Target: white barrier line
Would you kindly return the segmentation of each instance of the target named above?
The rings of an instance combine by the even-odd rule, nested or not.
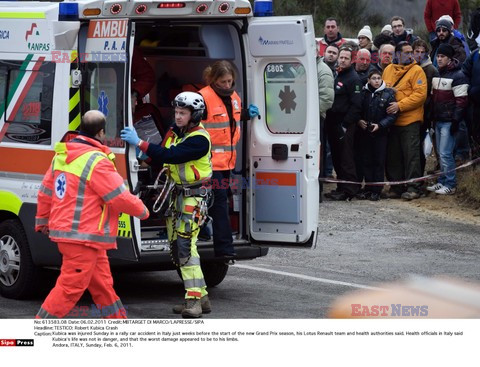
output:
[[[379,290],[383,291],[387,289],[358,284],[327,279],[314,277],[305,275],[292,273],[281,271],[261,268],[245,265],[240,265],[236,263],[233,267],[268,273],[306,280],[323,283],[331,284],[340,285],[357,288],[375,290]]]

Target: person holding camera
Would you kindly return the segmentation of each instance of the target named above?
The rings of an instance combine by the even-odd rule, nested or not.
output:
[[[360,154],[361,154],[360,161],[362,165],[364,174],[365,182],[382,182],[384,178],[384,172],[386,155],[387,137],[388,128],[396,121],[397,114],[388,114],[386,110],[390,103],[396,102],[394,89],[386,88],[385,82],[382,79],[382,73],[378,70],[372,70],[368,76],[368,82],[363,89],[361,93],[362,108],[361,117],[357,124],[359,128],[356,136],[359,140]],[[374,201],[379,201],[383,185],[370,185],[366,184],[363,190],[356,197],[360,199],[368,199]]]

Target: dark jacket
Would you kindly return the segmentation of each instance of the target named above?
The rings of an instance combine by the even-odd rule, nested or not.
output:
[[[480,58],[479,49],[477,49],[469,56],[463,65],[462,70],[467,78],[469,79],[469,90],[468,94],[471,99],[475,104],[480,105]]]
[[[446,122],[459,123],[464,117],[464,113],[468,103],[468,79],[461,70],[458,60],[454,60],[444,68],[439,69],[440,77],[433,77],[432,90],[432,110],[431,117],[433,122]]]
[[[410,30],[405,30],[404,33],[399,36],[395,36],[397,35],[393,34],[393,40],[395,44],[396,45],[401,42],[405,41],[412,45],[414,41],[418,39],[418,36],[415,36],[411,30],[409,29]]]
[[[431,106],[431,98],[432,82],[434,77],[438,77],[440,75],[436,67],[432,63],[430,57],[427,56],[427,59],[422,61],[420,65],[424,71],[426,75],[427,79],[427,98],[424,105],[424,122],[430,124],[431,120],[430,118]]]
[[[479,7],[470,14],[470,22],[467,34],[467,42],[469,46],[472,51],[478,48],[477,42],[476,39],[478,36],[480,32],[480,7]]]
[[[464,46],[460,39],[450,34],[449,38],[442,43],[448,43],[455,49],[454,59],[457,59],[460,63],[464,62],[466,58],[466,54]],[[432,50],[430,55],[432,62],[435,67],[439,67],[438,66],[436,58],[438,48],[442,42],[441,39],[436,38],[431,42]]]
[[[386,110],[391,102],[396,102],[394,89],[386,88],[384,81],[381,86],[376,90],[372,90],[371,85],[366,85],[363,89],[361,93],[362,106],[361,117],[364,120],[368,122],[377,124],[381,127],[378,133],[382,134],[386,134],[388,127],[394,124],[398,114],[387,114]]]
[[[333,106],[327,112],[327,123],[337,123],[346,128],[351,125],[357,123],[360,118],[361,108],[361,91],[362,87],[360,79],[353,66],[347,69],[339,71],[334,83],[335,95]]]
[[[371,64],[370,64],[367,70],[363,71],[356,71],[361,81],[362,86],[366,86],[365,85],[368,81],[368,76],[370,72],[374,70],[375,67]]]

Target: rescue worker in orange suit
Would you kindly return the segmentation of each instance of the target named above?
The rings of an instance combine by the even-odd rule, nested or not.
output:
[[[135,146],[148,155],[155,164],[164,164],[168,169],[169,178],[175,182],[175,188],[170,199],[171,214],[167,219],[167,229],[173,261],[180,269],[186,293],[184,304],[173,306],[173,312],[185,318],[197,318],[212,311],[196,245],[199,227],[207,215],[207,196],[209,191],[207,182],[210,178],[212,173],[211,160],[211,146],[209,134],[200,123],[204,112],[205,106],[202,96],[193,92],[182,92],[176,96],[173,102],[175,109],[175,124],[170,128],[161,146],[141,140],[134,129],[128,127],[121,131],[121,137],[131,145]]]
[[[38,205],[35,223],[35,230],[49,235],[51,240],[56,241],[63,259],[60,274],[55,285],[40,308],[36,318],[61,318],[67,315],[87,288],[103,318],[126,318],[126,311],[114,290],[112,277],[106,251],[115,248],[119,213],[125,213],[143,219],[148,218],[149,213],[142,201],[128,191],[123,179],[118,173],[113,162],[114,156],[110,149],[100,142],[105,136],[106,117],[100,112],[94,110],[86,112],[82,119],[79,133],[67,142],[58,142],[55,147],[56,154],[48,170],[45,175],[38,193]]]
[[[212,164],[213,168],[212,185],[214,200],[212,205],[209,209],[209,215],[212,219],[214,249],[216,256],[230,259],[236,256],[234,250],[231,226],[229,216],[228,199],[229,183],[232,169],[234,169],[236,162],[236,146],[240,138],[240,121],[245,121],[260,115],[258,107],[251,104],[248,109],[241,109],[241,99],[235,90],[236,70],[230,62],[224,60],[216,62],[204,70],[203,76],[207,85],[199,91],[205,100],[206,108],[206,118],[202,121],[210,135],[212,146]]]

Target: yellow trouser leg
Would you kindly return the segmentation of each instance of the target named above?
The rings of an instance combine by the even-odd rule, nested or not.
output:
[[[200,259],[196,245],[199,229],[198,225],[192,216],[192,214],[200,200],[193,197],[177,198],[175,205],[182,210],[175,210],[176,219],[167,218],[167,230],[169,239],[172,244],[176,241],[176,246],[174,246],[174,257],[180,265],[180,269],[186,292],[185,298],[200,298],[208,294],[202,271],[200,265]]]

